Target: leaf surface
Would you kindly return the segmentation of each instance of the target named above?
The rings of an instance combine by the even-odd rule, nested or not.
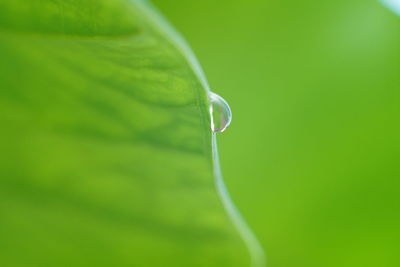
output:
[[[135,2],[98,0],[68,1],[41,0],[37,1],[8,0],[0,2],[0,152],[0,266],[247,266],[249,261],[246,249],[225,212],[214,186],[210,125],[206,92],[184,56],[169,38]]]

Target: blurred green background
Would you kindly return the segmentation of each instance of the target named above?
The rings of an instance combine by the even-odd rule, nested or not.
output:
[[[400,165],[399,161],[400,143],[400,18],[377,1],[340,0],[336,1],[207,0],[197,1],[153,0],[163,13],[186,38],[203,66],[212,88],[229,102],[233,111],[233,123],[230,129],[218,137],[221,160],[226,182],[234,200],[264,246],[270,267],[351,266],[400,266]]]

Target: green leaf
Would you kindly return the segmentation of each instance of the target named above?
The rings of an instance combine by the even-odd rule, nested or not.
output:
[[[210,125],[206,88],[181,47],[171,37],[150,8],[142,1],[74,0],[7,0],[0,3],[0,198],[0,266],[248,266],[249,256],[244,244],[226,212],[215,188]]]

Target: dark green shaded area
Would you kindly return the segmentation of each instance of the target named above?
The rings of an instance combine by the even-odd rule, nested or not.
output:
[[[134,4],[126,1],[43,1],[2,1],[0,11],[0,92],[0,266],[209,266],[246,266],[249,261],[247,251],[226,215],[215,189],[211,156],[211,132],[205,91],[181,54],[137,8]]]
[[[131,16],[134,9],[130,0],[115,0],[111,1],[105,0],[37,0],[33,1],[19,0],[6,0],[0,2],[0,29],[13,32],[14,31],[36,34],[51,34],[79,36],[110,36],[127,35],[139,31],[139,22],[135,16]]]

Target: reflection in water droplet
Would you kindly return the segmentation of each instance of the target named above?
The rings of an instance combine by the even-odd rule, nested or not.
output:
[[[232,113],[228,104],[223,98],[218,95],[214,93],[210,92],[209,95],[210,106],[211,122],[211,130],[215,133],[217,133],[225,131],[230,124],[232,119]]]

